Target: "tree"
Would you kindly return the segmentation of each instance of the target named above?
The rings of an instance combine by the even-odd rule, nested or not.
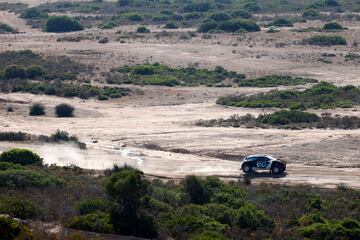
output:
[[[208,192],[206,190],[202,181],[197,177],[192,175],[193,176],[187,176],[185,179],[185,187],[186,191],[189,196],[191,204],[192,203],[199,204],[203,204],[207,202],[208,202],[210,197]]]
[[[73,115],[74,107],[70,106],[72,105],[67,104],[63,103],[65,104],[60,104],[55,107],[55,111],[57,116],[60,117],[72,117]]]
[[[146,194],[148,183],[143,178],[143,174],[141,171],[127,167],[118,169],[106,180],[105,185],[106,192],[111,196],[116,203],[110,213],[110,217],[114,227],[115,231],[121,234],[148,237],[152,237],[156,236],[155,227],[152,218],[142,215],[139,211],[141,199]]]
[[[45,27],[45,31],[50,32],[66,32],[79,31],[83,30],[83,26],[75,19],[71,17],[65,16],[51,16],[46,23]]]

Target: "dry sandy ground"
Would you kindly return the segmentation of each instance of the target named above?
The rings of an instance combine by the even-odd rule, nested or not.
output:
[[[31,148],[43,156],[48,164],[55,163],[62,165],[74,164],[84,168],[95,169],[104,169],[116,164],[129,164],[139,168],[149,175],[178,178],[188,174],[207,175],[215,175],[228,178],[241,178],[242,174],[239,168],[239,161],[246,155],[256,153],[270,153],[289,162],[287,175],[272,179],[268,173],[254,175],[255,182],[261,181],[293,184],[304,183],[317,184],[326,187],[333,187],[340,183],[355,187],[360,187],[360,172],[358,167],[360,131],[330,130],[304,130],[298,131],[270,129],[214,128],[193,127],[190,123],[201,118],[206,119],[230,116],[235,113],[244,114],[250,112],[256,114],[260,112],[241,109],[219,107],[212,101],[201,103],[187,103],[176,105],[153,106],[144,104],[140,105],[132,103],[134,97],[113,102],[82,101],[75,99],[60,99],[55,97],[37,96],[26,94],[3,94],[0,96],[15,108],[15,113],[2,114],[0,131],[17,130],[37,134],[50,134],[57,129],[65,130],[76,135],[88,144],[88,150],[80,150],[70,145],[54,145],[1,143],[1,149],[6,149],[14,146]],[[52,117],[29,117],[26,113],[28,102],[43,102],[51,113],[53,105],[64,101],[72,104],[77,107],[76,118],[63,119]],[[143,145],[151,145],[160,148],[148,149]],[[182,89],[195,93],[196,89]],[[172,95],[173,89],[169,89],[167,94]]]
[[[0,94],[3,103],[0,118],[0,131],[22,131],[30,133],[49,135],[57,129],[65,130],[77,136],[88,144],[88,150],[80,150],[70,145],[44,145],[33,143],[19,144],[1,143],[0,150],[16,146],[32,148],[42,155],[47,163],[55,163],[63,165],[74,164],[84,168],[97,169],[109,168],[114,164],[121,164],[125,163],[136,166],[149,175],[178,178],[188,174],[209,175],[216,175],[228,178],[242,178],[239,163],[243,156],[256,153],[269,153],[289,162],[286,175],[275,178],[266,173],[253,175],[255,182],[270,182],[294,184],[308,183],[328,187],[333,187],[341,183],[354,187],[360,188],[360,130],[303,130],[297,131],[272,129],[206,128],[194,126],[190,123],[199,119],[209,119],[249,113],[258,114],[265,111],[234,108],[226,108],[215,105],[215,100],[220,96],[237,93],[254,93],[270,89],[240,88],[179,88],[143,87],[145,95],[136,95],[115,101],[101,102],[92,100],[86,101],[25,94]],[[144,39],[128,39],[124,45],[116,41],[118,29],[109,31],[91,29],[81,33],[61,34],[48,34],[30,28],[21,20],[11,13],[1,12],[1,17],[6,19],[9,24],[19,28],[24,34],[0,36],[0,51],[28,49],[45,54],[66,55],[100,69],[94,76],[94,80],[101,80],[103,72],[125,63],[130,64],[146,61],[166,63],[173,66],[184,66],[197,64],[203,67],[213,67],[218,65],[254,76],[288,73],[314,77],[340,84],[360,84],[360,69],[357,62],[345,62],[342,57],[350,52],[357,52],[359,48],[350,46],[326,48],[304,46],[293,43],[310,34],[291,33],[287,31],[274,35],[259,33],[238,36],[220,35],[207,41],[199,37],[182,42],[176,37],[165,39],[148,38]],[[46,105],[48,112],[52,112],[55,105],[64,101],[76,106],[76,117],[67,119],[54,118],[51,113],[48,117],[29,117],[27,113],[28,105],[35,102],[40,102]],[[107,44],[99,44],[95,39],[78,42],[56,42],[57,38],[77,34],[107,36],[112,40]],[[325,64],[318,61],[321,54],[330,52],[337,55],[333,64]],[[359,38],[360,32],[357,28],[343,33],[352,42]],[[359,108],[340,110],[341,114],[359,116]],[[5,108],[9,104],[15,108],[15,113],[6,113]],[[276,47],[275,43],[285,42],[285,47]],[[130,27],[121,27],[127,31]]]

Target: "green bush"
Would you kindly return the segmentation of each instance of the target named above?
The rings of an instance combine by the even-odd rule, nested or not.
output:
[[[45,31],[48,32],[65,32],[80,31],[84,29],[82,25],[75,19],[71,17],[65,16],[51,16],[47,21],[45,27]]]
[[[45,71],[43,67],[37,65],[33,65],[29,67],[26,70],[27,77],[30,79],[37,79],[35,78],[40,77],[44,75],[45,73]]]
[[[226,21],[222,22],[219,26],[219,29],[226,32],[236,32],[241,31],[252,32],[256,32],[261,30],[259,26],[257,23],[251,20],[241,20],[233,19],[231,20]]]
[[[30,19],[34,19],[47,18],[48,16],[48,14],[42,11],[35,7],[30,7],[32,8],[28,8],[21,14],[21,18]]]
[[[19,169],[9,169],[11,170],[0,171],[0,187],[15,188],[30,188],[28,187],[42,188],[59,185],[64,185],[64,180],[36,171]]]
[[[29,115],[32,116],[38,116],[45,115],[45,109],[43,105],[38,103],[36,103],[32,105],[29,110]]]
[[[3,171],[13,169],[25,169],[25,167],[19,164],[16,164],[8,162],[1,162],[0,160],[0,171]]]
[[[106,212],[109,210],[110,204],[110,203],[102,199],[87,199],[82,201],[81,201],[76,204],[76,208],[79,214],[82,215],[83,215],[96,212]]]
[[[19,218],[24,220],[26,219],[30,219],[38,217],[41,212],[41,209],[37,205],[32,202],[27,200],[23,200],[15,198],[2,198],[4,199],[0,199],[0,213],[7,214],[11,216],[12,217]]]
[[[67,221],[66,226],[72,228],[87,231],[89,231],[101,233],[109,233],[113,232],[113,227],[110,220],[109,214],[105,213],[104,213],[94,212],[96,213],[91,213],[81,216],[76,216],[72,218]]]
[[[72,105],[67,104],[63,103],[65,104],[60,104],[55,107],[55,112],[58,118],[59,117],[73,117],[74,107],[70,106]]]
[[[136,31],[138,33],[150,33],[150,30],[147,28],[143,26],[139,27],[138,27]]]
[[[269,26],[284,27],[290,27],[294,26],[292,22],[292,21],[282,18],[278,18],[280,19],[277,19],[273,21],[269,24]]]
[[[198,204],[202,204],[207,203],[210,199],[210,195],[205,188],[203,184],[202,180],[195,176],[187,176],[185,179],[185,189],[189,197],[190,202],[193,203]]]
[[[42,163],[42,159],[35,153],[29,150],[25,149],[14,148],[7,151],[2,152],[0,155],[0,161],[3,162],[8,162],[16,164],[27,165],[36,164],[40,164]]]
[[[331,23],[326,23],[323,27],[324,30],[342,30],[345,28],[342,25],[336,22],[329,22]]]
[[[20,234],[21,230],[21,226],[19,222],[9,217],[4,216],[0,216],[0,235],[3,240],[14,240]]]
[[[27,134],[19,131],[20,132],[0,132],[0,141],[23,141],[31,139],[29,138],[31,137]]]
[[[306,18],[315,18],[320,16],[320,12],[317,10],[312,8],[308,8],[307,10],[306,8],[302,14],[303,17]]]
[[[241,79],[237,82],[239,86],[248,87],[275,87],[283,85],[284,86],[292,86],[301,85],[309,83],[315,83],[318,81],[314,79],[313,79],[298,77],[289,76],[275,75],[271,75],[269,76],[263,77],[251,80],[249,80]]]
[[[218,25],[216,22],[210,19],[205,19],[201,24],[198,29],[198,32],[201,32],[206,33],[212,30],[217,29]]]
[[[274,228],[274,221],[267,215],[262,211],[257,209],[254,205],[249,204],[242,207],[236,211],[236,223],[240,228],[251,229],[255,230],[259,228],[270,229]]]
[[[3,23],[0,22],[0,34],[3,33],[12,33],[16,32],[16,30],[7,24]]]
[[[25,79],[27,77],[26,72],[26,71],[22,66],[12,65],[6,68],[4,72],[4,78],[7,79],[12,79],[16,78]]]
[[[209,18],[216,22],[220,22],[230,20],[231,18],[232,17],[228,14],[224,12],[218,12],[214,13],[213,12],[210,16],[209,14]]]
[[[324,46],[343,45],[347,45],[347,42],[345,38],[341,36],[332,36],[318,35],[304,40],[305,45],[306,44]]]
[[[177,29],[178,27],[175,23],[171,22],[170,23],[166,23],[164,27],[166,29]]]
[[[309,226],[304,227],[301,231],[301,235],[306,238],[317,240],[330,239],[349,239],[347,240],[356,239],[360,239],[360,223],[353,219],[344,219],[339,221],[320,223],[315,223]]]
[[[244,19],[249,19],[253,16],[247,11],[243,10],[236,10],[238,11],[234,11],[231,15],[233,17],[238,17]]]
[[[208,2],[194,2],[196,3],[191,3],[187,5],[183,8],[183,11],[187,13],[192,12],[206,12],[212,8],[212,5]]]
[[[142,15],[141,15],[138,13],[132,13],[128,15],[128,20],[131,21],[137,21],[135,22],[143,21],[143,19]]]
[[[297,123],[305,123],[316,122],[320,120],[320,119],[316,114],[312,113],[303,112],[295,110],[288,111],[286,110],[281,110],[283,111],[279,111],[272,114],[268,114],[260,116],[260,117],[256,120],[261,122],[262,123],[274,125],[283,125]]]

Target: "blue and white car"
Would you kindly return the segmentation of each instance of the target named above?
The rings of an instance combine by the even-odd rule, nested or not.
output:
[[[261,155],[252,155],[245,157],[241,164],[241,171],[242,169],[244,173],[250,173],[256,170],[268,170],[273,174],[279,174],[283,173],[286,169],[286,162],[277,159],[269,155],[263,154],[259,154]]]

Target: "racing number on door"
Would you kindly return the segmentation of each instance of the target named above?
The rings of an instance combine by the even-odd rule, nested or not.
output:
[[[257,162],[257,168],[266,168],[268,166],[269,162],[269,160],[267,159],[259,159]]]

